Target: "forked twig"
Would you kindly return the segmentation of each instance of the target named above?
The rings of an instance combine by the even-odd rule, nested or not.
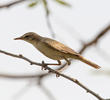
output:
[[[1,50],[0,49],[0,53],[6,54],[6,55],[18,58],[22,59],[28,62],[32,65],[37,65],[43,67],[50,72],[61,76],[64,78],[65,78],[75,83],[87,91],[87,93],[89,93],[96,97],[98,100],[108,100],[106,99],[105,99],[100,96],[96,93],[85,86],[80,82],[78,80],[66,75],[59,72],[47,66],[45,62],[45,67],[44,64],[35,62],[31,60],[30,59],[25,57],[22,55],[18,55],[14,54]]]

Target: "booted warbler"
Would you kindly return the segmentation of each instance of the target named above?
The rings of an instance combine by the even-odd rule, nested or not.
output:
[[[54,59],[52,60],[57,60],[58,62],[58,64],[48,64],[51,65],[61,65],[61,61],[59,61],[63,59],[68,63],[66,64],[70,65],[70,60],[69,62],[68,58],[71,58],[79,60],[97,69],[101,67],[96,64],[90,61],[82,56],[78,53],[74,51],[74,50],[63,44],[55,40],[49,38],[43,37],[33,32],[27,32],[29,33],[26,33],[22,36],[14,39],[17,40],[23,40],[29,43],[30,43],[42,53],[49,58]]]

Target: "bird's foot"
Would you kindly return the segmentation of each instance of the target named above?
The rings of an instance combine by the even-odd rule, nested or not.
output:
[[[42,65],[41,70],[46,70],[46,69],[47,63],[46,65],[44,61],[42,61]]]
[[[68,63],[67,61],[67,65],[70,65],[71,64],[70,60]]]
[[[61,76],[58,74],[56,74],[57,79],[59,77]]]
[[[46,66],[51,64],[44,63],[46,62],[42,61],[42,65],[41,70],[46,70]],[[56,73],[56,77],[57,77],[61,76],[58,74],[60,71],[60,70],[56,70],[58,73]],[[50,69],[48,72],[49,73],[51,73]]]

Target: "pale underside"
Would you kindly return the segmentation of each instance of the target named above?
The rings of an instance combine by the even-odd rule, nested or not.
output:
[[[38,45],[34,44],[34,45],[36,48],[46,56],[49,58],[56,60],[60,60],[66,58],[72,58],[77,59],[79,54],[75,52],[75,51],[61,43],[60,43],[55,40],[47,38],[43,38],[39,43],[36,44]]]

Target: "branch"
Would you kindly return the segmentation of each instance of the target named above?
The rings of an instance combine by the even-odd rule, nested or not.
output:
[[[89,47],[93,45],[98,43],[98,42],[103,36],[107,34],[107,33],[110,29],[110,24],[100,32],[99,33],[94,39],[87,43],[83,45],[84,46],[80,49],[79,53],[81,54]]]
[[[50,74],[51,73],[45,73],[47,74],[33,75],[16,75],[4,74],[0,74],[0,77],[4,78],[15,79],[24,79],[35,78],[39,78],[39,84],[41,84],[41,80]],[[97,44],[101,37],[102,38],[106,33],[107,35],[107,33],[109,30],[110,29],[110,25],[109,25],[101,31],[95,38],[88,43],[84,44],[82,48],[80,49],[79,53],[81,53],[81,54],[89,47],[95,44]],[[0,50],[0,52],[8,55],[11,56],[15,57],[20,58],[20,54],[19,56],[17,56],[13,54],[8,53]],[[61,67],[60,69],[62,69],[66,64],[65,62]],[[102,98],[100,99],[100,95],[99,98],[97,97],[99,100],[103,100],[105,100]],[[110,99],[105,99],[106,100],[110,100]],[[28,60],[29,59],[25,60],[28,61]]]
[[[103,98],[97,94],[93,91],[88,88],[78,81],[78,80],[68,76],[57,71],[52,69],[45,64],[47,63],[38,63],[31,60],[21,55],[22,54],[18,55],[14,54],[0,50],[0,53],[7,54],[5,55],[12,56],[13,57],[22,59],[28,62],[32,65],[36,65],[40,66],[44,68],[50,72],[55,74],[58,75],[62,76],[62,77],[71,81],[75,83],[84,89],[89,93],[96,97],[98,100],[107,100]],[[36,76],[29,76],[32,77],[38,77]],[[5,75],[4,75],[4,76],[8,77]],[[14,77],[15,77],[15,76],[14,75]],[[26,77],[26,76],[25,75],[25,77]]]
[[[54,96],[52,94],[45,86],[41,85],[39,85],[43,92],[47,95],[50,100],[56,100]]]
[[[50,13],[47,0],[41,0],[43,1],[44,9],[45,7],[46,17],[46,21],[48,28],[50,31],[52,37],[55,38],[55,33],[51,24],[50,17]],[[27,1],[29,0],[18,0],[16,1],[11,2],[4,4],[0,5],[0,8],[8,8],[23,2]]]
[[[25,74],[21,75],[19,75],[4,73],[6,74],[2,73],[4,74],[0,73],[0,78],[15,79],[24,79],[22,80],[27,79],[29,79],[36,78],[34,79],[39,78],[39,79],[42,78],[44,76],[46,76],[46,74],[33,74],[23,75]]]
[[[50,11],[47,0],[41,0],[43,1],[43,5],[46,13],[46,21],[48,28],[50,31],[52,37],[55,38],[55,33],[51,24],[50,17]]]
[[[26,0],[17,0],[12,2],[11,2],[1,5],[0,4],[0,8],[8,8],[20,3],[25,2],[23,1],[28,1]]]
[[[48,28],[50,31],[52,37],[55,38],[55,33],[52,26],[50,19],[50,18],[51,17],[46,15],[46,20]]]
[[[87,43],[83,45],[81,49],[80,48],[79,52],[81,55],[85,50],[91,46],[93,46],[95,43],[95,45],[99,43],[98,42],[103,36],[107,34],[110,29],[110,24],[106,27],[100,32],[99,33],[94,39]],[[65,69],[66,65],[66,63],[65,63],[58,69]],[[73,59],[68,60],[71,61],[73,61]]]

